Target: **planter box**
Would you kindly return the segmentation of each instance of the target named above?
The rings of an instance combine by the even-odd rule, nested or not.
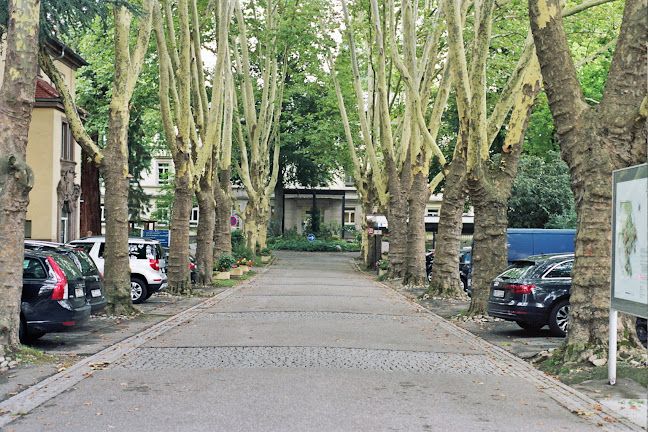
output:
[[[387,270],[379,269],[378,270],[378,275],[381,276],[387,273]]]
[[[248,273],[250,271],[250,267],[243,265],[245,266],[241,266],[238,268],[241,268],[243,272],[244,273]]]
[[[244,272],[242,268],[240,267],[236,267],[238,268],[232,268],[230,271],[230,276],[242,276]]]
[[[272,258],[272,256],[262,256],[261,259],[262,263],[268,263]]]
[[[230,272],[228,271],[226,272],[216,272],[214,276],[215,279],[220,280],[229,280],[230,278]]]

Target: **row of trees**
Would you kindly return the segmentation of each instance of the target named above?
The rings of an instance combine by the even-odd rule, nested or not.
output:
[[[484,313],[488,281],[506,264],[505,237],[509,200],[528,126],[541,88],[541,71],[562,152],[570,170],[578,219],[577,252],[572,299],[573,323],[566,345],[571,359],[581,359],[605,345],[605,301],[610,276],[601,271],[609,260],[609,221],[609,180],[611,170],[645,161],[646,76],[645,57],[646,3],[641,0],[628,0],[604,91],[599,95],[582,93],[562,19],[605,1],[591,1],[570,10],[548,0],[530,0],[528,8],[520,2],[390,1],[342,1],[341,18],[325,0],[298,2],[270,1],[243,5],[238,1],[142,1],[138,8],[117,0],[89,11],[113,10],[114,71],[104,147],[94,143],[76,115],[76,108],[46,51],[40,50],[39,63],[60,91],[76,139],[101,170],[106,186],[107,253],[106,284],[112,310],[130,311],[127,255],[130,111],[140,69],[156,68],[161,134],[155,139],[166,142],[175,166],[169,282],[173,292],[190,291],[188,268],[189,216],[195,196],[200,208],[198,258],[202,282],[209,282],[214,255],[230,248],[228,221],[231,207],[230,181],[233,177],[244,185],[249,199],[243,215],[249,249],[265,248],[272,191],[281,192],[279,177],[298,176],[295,160],[281,155],[282,139],[298,149],[290,154],[305,157],[324,174],[337,164],[317,161],[344,141],[365,215],[377,208],[391,221],[390,275],[413,285],[425,282],[424,208],[431,192],[442,186],[444,194],[432,287],[434,292],[451,296],[459,292],[458,265],[462,213],[468,196],[475,210],[474,286],[471,313]],[[10,149],[2,173],[6,182],[23,181],[0,189],[0,204],[13,216],[0,219],[0,226],[16,227],[26,207],[30,178],[22,153]],[[9,258],[0,257],[0,276],[7,270],[8,318],[0,344],[11,347],[17,343],[15,319],[21,283]],[[604,36],[579,56],[586,60],[593,51],[610,51],[610,36]],[[318,134],[303,133],[306,124],[329,122],[332,117],[341,119],[336,127],[321,127]],[[42,4],[78,8],[83,0],[50,0]],[[207,49],[215,55],[215,64],[207,67],[201,59]],[[30,111],[30,100],[18,104],[15,99],[4,103]],[[8,233],[8,243],[20,247],[23,237]],[[340,113],[332,111],[329,94],[335,94]],[[16,83],[27,95],[30,83]],[[334,37],[341,22],[341,44]],[[372,254],[365,235],[365,256]],[[606,5],[612,18],[616,10]],[[137,25],[130,29],[134,13]],[[326,115],[311,112],[326,109]]]

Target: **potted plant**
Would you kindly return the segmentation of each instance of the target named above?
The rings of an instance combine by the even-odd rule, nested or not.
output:
[[[248,258],[244,257],[240,257],[234,264],[236,265],[242,269],[243,273],[247,273],[250,270],[251,262]]]
[[[216,272],[215,277],[217,279],[224,280],[230,278],[230,270],[234,264],[234,260],[231,256],[227,254],[223,254],[216,263],[215,268]]]
[[[380,259],[380,260],[376,262],[376,267],[378,268],[378,272],[379,276],[383,275],[386,273],[389,266],[389,261],[386,259]]]
[[[243,267],[236,264],[233,264],[233,265],[230,271],[230,276],[242,276],[244,272]]]
[[[265,248],[261,250],[261,259],[262,263],[266,263],[269,262],[272,258],[271,251],[268,247]]]

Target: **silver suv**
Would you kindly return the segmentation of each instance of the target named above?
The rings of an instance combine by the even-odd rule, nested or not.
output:
[[[129,237],[129,247],[131,278],[131,296],[133,303],[141,303],[155,292],[160,290],[166,286],[167,278],[165,272],[165,256],[160,243],[156,240],[137,237]],[[105,236],[90,236],[69,242],[84,249],[94,260],[100,272],[104,274],[104,262]]]

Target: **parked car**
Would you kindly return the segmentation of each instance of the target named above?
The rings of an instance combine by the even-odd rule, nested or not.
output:
[[[463,290],[470,296],[471,294],[471,283],[472,279],[471,275],[472,267],[472,247],[465,247],[460,249],[459,263],[459,267],[460,279],[462,283]]]
[[[38,251],[26,249],[24,253],[23,270],[23,288],[21,298],[21,308],[19,334],[20,340],[24,342],[30,342],[49,332],[62,331],[85,323],[90,319],[91,307],[86,299],[85,282],[81,273],[74,263],[67,257],[60,253],[49,251]]]
[[[83,249],[64,244],[44,241],[25,240],[25,249],[56,252],[66,256],[71,259],[80,271],[84,279],[85,283],[86,298],[91,307],[91,313],[95,314],[105,309],[107,302],[105,295],[105,290],[103,282],[103,278],[93,260]]]
[[[189,264],[191,280],[192,283],[196,283],[198,275],[198,268],[196,262],[196,260],[194,256],[190,254],[189,257],[190,264]],[[165,258],[165,273],[168,273],[169,257],[169,247],[163,247],[164,254]]]
[[[487,303],[487,311],[489,315],[511,321],[515,321],[522,328],[529,331],[537,331],[548,324],[553,333],[560,336],[565,336],[569,317],[569,303],[571,284],[571,271],[575,254],[552,254],[550,255],[537,255],[514,261],[511,266],[493,280]]]
[[[165,271],[165,256],[160,243],[156,240],[137,237],[129,237],[129,247],[131,278],[131,296],[133,303],[141,303],[155,292],[160,290],[166,286],[167,279]],[[102,275],[104,270],[105,236],[91,236],[72,241],[70,244],[83,248],[93,259]]]

